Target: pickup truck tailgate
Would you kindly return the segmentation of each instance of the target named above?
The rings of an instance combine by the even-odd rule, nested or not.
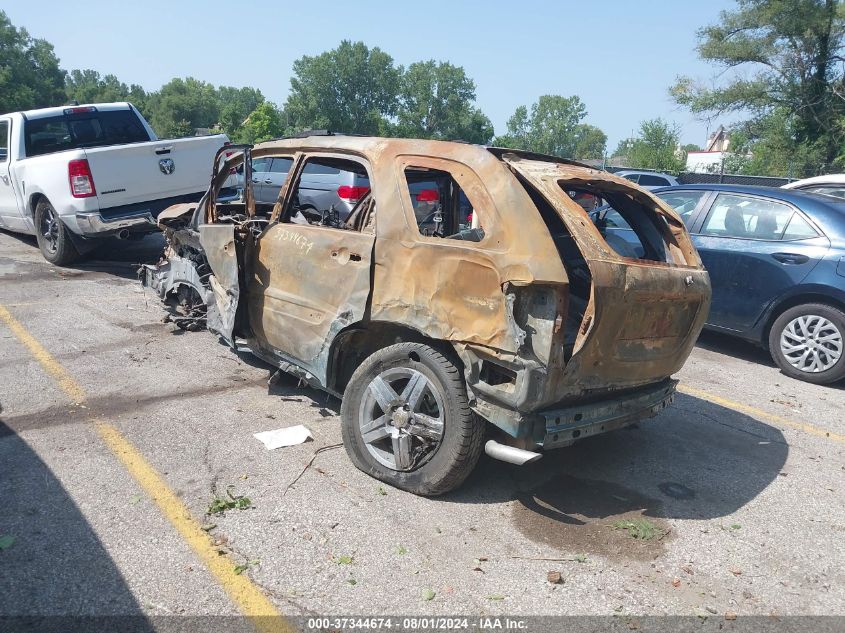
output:
[[[209,186],[215,152],[227,141],[224,135],[160,140],[126,145],[119,147],[107,146],[84,149],[92,172],[99,205],[101,209],[201,192],[205,191]]]

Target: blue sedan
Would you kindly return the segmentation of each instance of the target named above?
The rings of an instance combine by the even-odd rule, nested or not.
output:
[[[710,275],[713,293],[707,328],[752,341],[767,348],[784,374],[818,384],[832,383],[845,377],[845,355],[842,350],[845,339],[845,202],[828,196],[774,188],[735,185],[697,184],[663,188],[652,191],[675,209],[684,221]],[[610,245],[623,256],[638,258],[643,255],[641,241],[624,217],[628,212],[604,206],[591,214]]]

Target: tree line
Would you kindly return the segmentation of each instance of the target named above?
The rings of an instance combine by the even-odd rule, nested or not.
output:
[[[604,131],[586,122],[587,108],[578,96],[543,95],[534,103],[519,106],[507,121],[505,134],[496,136],[491,121],[476,104],[476,85],[462,67],[433,59],[400,66],[384,50],[345,40],[333,50],[297,59],[293,64],[289,94],[281,107],[267,100],[258,88],[218,86],[193,78],[175,78],[155,92],[91,70],[62,70],[51,45],[14,26],[0,10],[0,112],[77,102],[128,100],[137,106],[161,137],[190,135],[200,128],[222,130],[237,142],[256,142],[309,129],[327,129],[358,134],[458,140],[511,147],[577,159],[599,159],[605,156],[608,141]],[[698,55],[719,70],[718,79],[707,82],[681,75],[669,89],[670,97],[680,106],[711,123],[731,115],[731,147],[724,166],[725,172],[798,177],[845,169],[845,11],[841,0],[737,0],[736,9],[722,12],[717,23],[698,30]],[[621,142],[612,155],[624,156],[628,165],[670,171],[682,170],[687,152],[698,146],[679,146],[680,128],[660,118],[642,122],[636,135]]]
[[[503,143],[517,148],[580,159],[601,158],[605,152],[607,137],[599,128],[582,122],[587,116],[586,108],[577,96],[546,95],[530,106],[520,106],[508,122],[506,135],[495,137],[492,122],[476,104],[476,85],[461,66],[434,60],[416,62],[404,67],[396,64],[391,56],[377,47],[370,48],[362,42],[342,41],[338,47],[315,56],[304,56],[294,61],[288,98],[281,107],[267,100],[258,88],[219,86],[191,77],[172,79],[158,90],[149,92],[139,85],[125,83],[113,74],[102,75],[93,69],[64,71],[50,44],[13,25],[4,12],[0,11],[0,112],[76,103],[131,101],[162,138],[192,135],[199,129],[225,132],[233,141],[252,143],[313,129],[327,129],[357,134],[436,139],[453,139],[482,144]]]

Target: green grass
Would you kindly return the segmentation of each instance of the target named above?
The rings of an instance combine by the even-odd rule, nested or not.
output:
[[[240,495],[234,496],[230,490],[234,486],[229,486],[226,490],[228,498],[216,497],[212,500],[207,511],[207,515],[217,515],[225,513],[225,511],[235,509],[242,510],[252,507],[250,498]]]
[[[662,535],[663,531],[646,519],[634,519],[632,520],[620,520],[613,523],[611,527],[618,530],[621,529],[626,530],[632,538],[640,540],[652,540]]]

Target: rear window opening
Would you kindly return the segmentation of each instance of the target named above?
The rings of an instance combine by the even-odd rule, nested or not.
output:
[[[576,340],[590,299],[592,288],[592,276],[588,265],[575,240],[556,211],[541,193],[520,175],[516,175],[538,210],[549,231],[563,263],[569,280],[569,305],[564,326],[564,357],[567,362],[571,358]]]
[[[419,233],[423,236],[479,242],[484,238],[485,233],[475,209],[457,182],[448,171],[418,167],[405,168],[405,174],[411,203]]]
[[[603,204],[588,214],[608,245],[619,255],[626,258],[667,263],[670,259],[664,235],[667,228],[666,222],[652,208],[621,191],[604,190],[593,187],[581,189],[569,187],[564,183],[559,184],[573,198],[590,194]]]

